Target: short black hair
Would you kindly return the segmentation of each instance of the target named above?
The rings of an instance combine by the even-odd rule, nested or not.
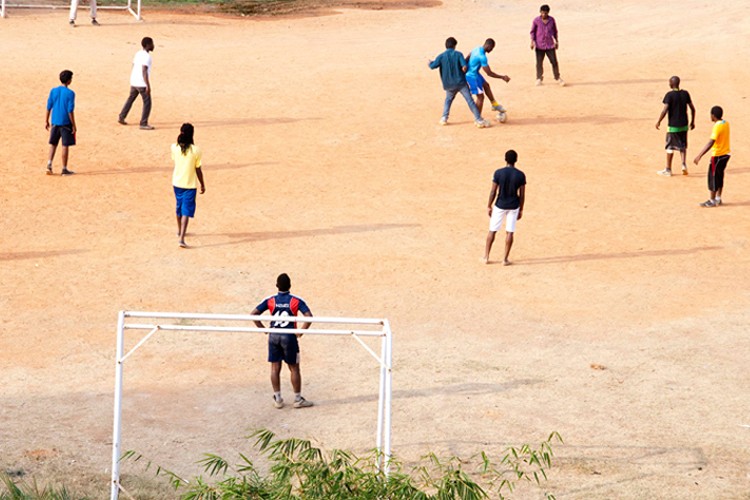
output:
[[[445,47],[448,49],[454,49],[457,45],[457,41],[454,37],[450,37],[446,39],[445,43]]]
[[[549,5],[545,4],[542,4],[540,8],[540,12],[543,11],[549,13],[550,9]]]
[[[518,156],[517,152],[513,150],[507,150],[505,154],[505,160],[509,165],[513,165],[517,162]]]
[[[718,119],[722,119],[723,115],[723,109],[719,106],[713,106],[711,109],[711,115],[712,115]]]
[[[286,273],[282,273],[277,277],[276,284],[277,289],[281,292],[289,291],[291,287],[291,282],[290,278]]]
[[[147,46],[148,45],[153,45],[153,39],[150,37],[144,37],[141,42],[141,45],[144,50]]]
[[[69,70],[66,69],[61,72],[59,76],[60,82],[64,84],[69,84],[72,80],[73,72]]]
[[[496,44],[494,40],[495,39],[489,38],[485,40],[485,45],[489,45],[492,47],[494,47]]]

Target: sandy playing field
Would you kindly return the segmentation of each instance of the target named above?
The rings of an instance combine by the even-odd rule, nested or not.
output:
[[[346,10],[332,16],[263,20],[147,12],[143,24],[119,12],[101,11],[99,29],[88,25],[82,8],[77,29],[68,28],[65,11],[12,11],[0,24],[3,65],[0,204],[0,470],[43,482],[63,480],[70,489],[104,499],[109,493],[116,318],[119,309],[246,313],[274,289],[275,275],[285,271],[317,316],[388,317],[395,333],[393,452],[407,463],[430,451],[466,457],[544,438],[554,430],[563,436],[547,488],[561,498],[750,498],[750,402],[748,397],[750,208],[748,27],[738,16],[746,2],[575,0],[551,7],[560,28],[560,66],[568,87],[553,86],[548,64],[546,86],[536,87],[528,31],[538,3],[452,0],[437,8],[406,10]],[[257,427],[363,453],[374,445],[378,367],[354,341],[309,336],[302,339],[304,394],[317,405],[310,410],[273,409],[263,335],[163,333],[127,361],[123,445],[181,473],[194,474],[202,452],[216,452],[232,458],[250,448],[242,436]],[[709,107],[720,103],[732,128],[732,150],[722,208],[704,209],[706,158],[686,176],[657,177],[664,163],[663,132],[654,128],[671,75],[680,74],[699,111],[687,154],[691,161],[710,136]],[[499,44],[489,58],[492,69],[511,76],[511,82],[490,81],[509,111],[509,123],[478,131],[459,96],[448,127],[437,126],[444,96],[437,73],[425,67],[452,34],[466,53],[491,35]],[[519,225],[510,268],[499,265],[503,242],[498,238],[489,267],[480,263],[487,227],[486,203],[492,174],[508,148],[517,150],[528,180],[526,209]],[[169,149],[184,121],[195,124],[207,185],[189,229],[187,251],[177,247]],[[44,176],[47,141],[43,115],[47,94],[63,68],[73,70],[79,144],[70,151],[74,177]],[[143,36],[154,37],[152,133],[116,124],[127,91],[131,60]],[[126,463],[122,481],[142,498],[164,496],[140,464]],[[519,496],[535,498],[539,490],[522,489]],[[138,123],[140,99],[128,119]],[[281,387],[292,398],[286,370]]]

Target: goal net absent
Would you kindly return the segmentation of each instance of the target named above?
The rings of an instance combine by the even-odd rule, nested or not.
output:
[[[111,500],[117,500],[121,491],[129,496],[120,483],[120,462],[122,455],[121,441],[123,390],[123,378],[125,361],[159,331],[175,331],[187,333],[204,332],[235,332],[256,334],[277,332],[290,333],[301,333],[314,336],[321,335],[351,337],[372,356],[380,367],[376,446],[379,458],[378,466],[387,475],[391,453],[392,361],[392,334],[388,319],[328,317],[301,317],[296,320],[313,324],[307,329],[257,328],[253,321],[267,321],[269,316],[222,314],[157,312],[120,311],[118,315],[116,348],[111,490]],[[147,332],[126,353],[125,348],[125,333],[130,330]],[[381,338],[380,354],[376,353],[363,339],[368,337]],[[329,328],[316,328],[316,324],[321,324]],[[140,322],[130,323],[131,318]]]

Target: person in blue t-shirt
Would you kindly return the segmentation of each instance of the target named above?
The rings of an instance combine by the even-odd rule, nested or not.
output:
[[[501,228],[504,220],[506,221],[506,232],[505,251],[503,265],[510,265],[509,254],[513,243],[516,221],[522,219],[525,200],[525,192],[526,178],[524,173],[515,167],[518,157],[517,153],[513,150],[508,150],[505,154],[506,167],[496,170],[494,174],[487,208],[490,219],[490,226],[486,241],[485,254],[483,260],[484,264],[489,264],[489,256],[495,237],[496,232]]]
[[[62,176],[69,175],[75,173],[68,169],[69,147],[75,145],[76,126],[74,113],[75,103],[75,93],[68,88],[72,81],[73,72],[69,70],[65,70],[60,73],[59,78],[62,85],[51,89],[46,106],[46,123],[45,128],[51,132],[49,141],[50,147],[46,171],[47,175],[53,175],[52,163],[58,144],[62,139]]]
[[[447,125],[451,106],[456,94],[459,93],[465,98],[470,110],[474,116],[476,127],[483,128],[489,125],[486,121],[482,119],[481,114],[473,100],[467,86],[465,74],[467,67],[463,54],[455,49],[457,45],[457,40],[453,37],[448,37],[445,42],[446,50],[428,63],[430,69],[439,69],[442,83],[446,94],[443,112],[439,125]]]
[[[284,401],[281,395],[280,382],[280,374],[282,366],[282,361],[286,363],[290,371],[291,381],[295,395],[294,408],[303,408],[313,406],[312,402],[306,400],[301,394],[301,388],[302,384],[300,366],[300,355],[298,339],[302,334],[287,334],[274,332],[268,335],[268,360],[271,364],[271,382],[274,393],[273,397],[274,407],[281,409],[284,405]],[[275,319],[271,321],[270,328],[298,329],[296,321],[290,321],[290,317],[297,316],[298,312],[305,316],[311,317],[312,313],[304,300],[290,293],[291,281],[287,273],[282,273],[277,278],[276,285],[278,293],[265,299],[252,310],[251,315],[259,315],[268,310]],[[301,322],[300,329],[308,329],[312,323],[306,322]],[[262,322],[255,320],[255,325],[259,328],[265,328]]]
[[[506,75],[501,75],[492,71],[488,63],[487,54],[493,51],[496,44],[492,38],[488,38],[483,45],[472,50],[468,58],[468,69],[466,73],[466,79],[472,95],[476,95],[476,104],[481,114],[484,100],[484,93],[488,96],[492,105],[493,111],[504,112],[505,110],[494,98],[490,85],[480,73],[480,69],[484,71],[488,76],[504,80],[506,83],[510,81],[510,77]]]

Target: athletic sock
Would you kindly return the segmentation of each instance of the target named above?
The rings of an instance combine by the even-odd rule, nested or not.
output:
[[[275,392],[274,394],[274,398],[276,401],[280,401],[282,399],[281,392]]]
[[[492,101],[492,103],[491,103],[493,107],[497,107],[498,106],[498,102],[496,101]]]
[[[302,399],[301,393],[295,393],[295,401],[298,401]]]
[[[721,203],[721,197],[717,196],[716,197],[714,201],[718,204]]]

